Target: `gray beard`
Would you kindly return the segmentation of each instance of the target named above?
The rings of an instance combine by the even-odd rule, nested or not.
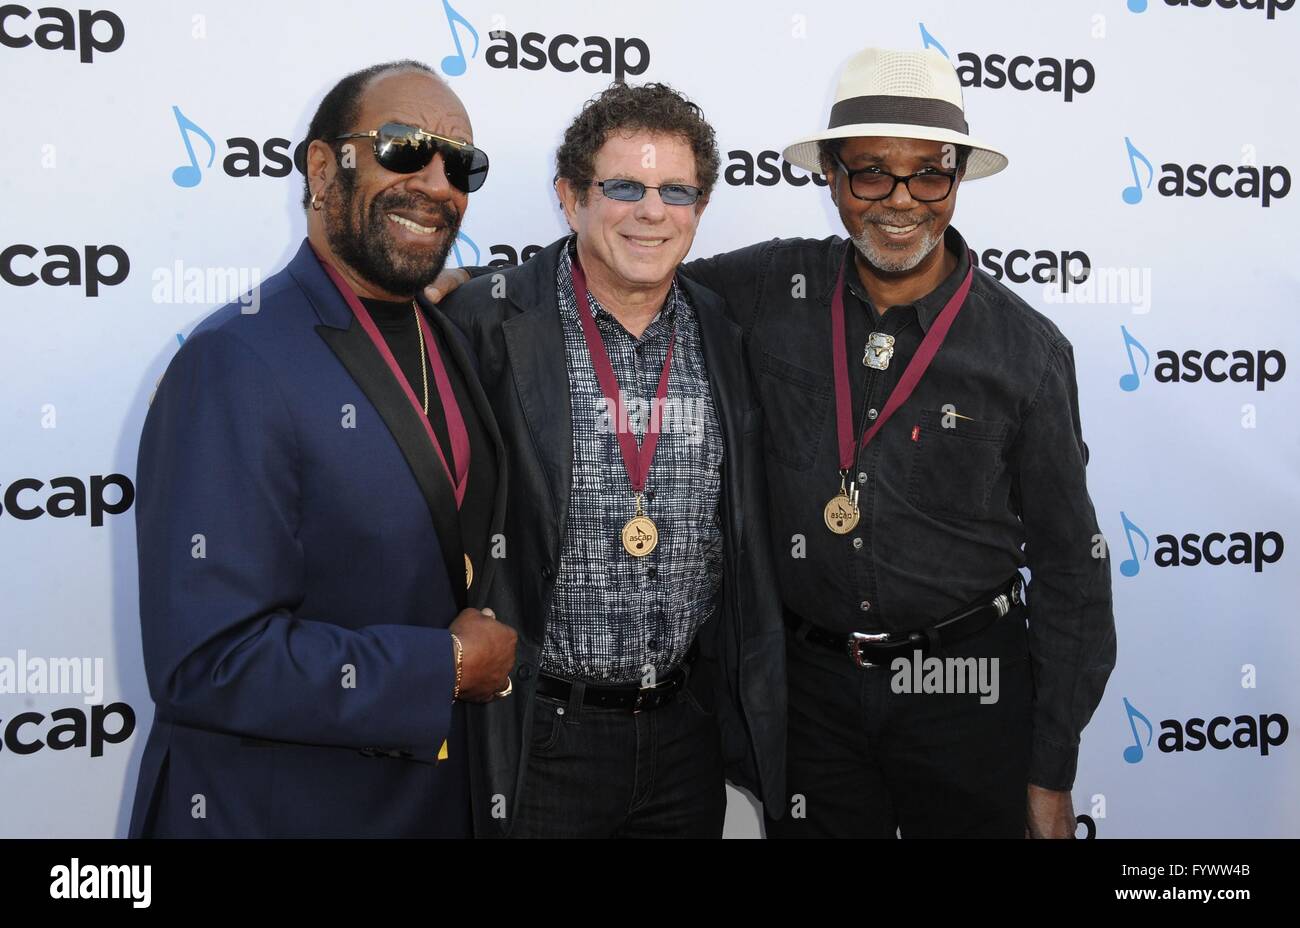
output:
[[[923,238],[913,252],[905,253],[888,250],[880,250],[870,239],[867,232],[868,223],[864,222],[862,233],[852,239],[857,249],[872,267],[884,272],[895,273],[911,271],[942,241],[942,234],[936,234],[930,224],[923,232]]]

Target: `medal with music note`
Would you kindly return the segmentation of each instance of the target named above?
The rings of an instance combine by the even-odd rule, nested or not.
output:
[[[861,450],[865,449],[891,416],[908,399],[941,346],[963,305],[971,286],[975,261],[974,253],[970,253],[970,264],[963,280],[933,323],[887,398],[883,408],[870,428],[856,442],[851,419],[851,394],[848,370],[844,300],[845,275],[851,249],[847,249],[840,266],[831,301],[832,359],[834,378],[836,419],[841,483],[839,491],[824,507],[823,515],[826,526],[833,533],[843,535],[855,530],[860,520],[857,483],[847,480]],[[887,370],[894,351],[894,337],[873,331],[870,335],[863,361],[866,366],[881,371]]]
[[[842,535],[850,532],[859,524],[860,512],[858,505],[858,490],[855,483],[850,489],[846,482],[847,472],[841,472],[841,486],[838,494],[829,501],[824,508],[824,522],[833,533]]]
[[[651,553],[657,545],[658,531],[654,522],[643,513],[642,496],[639,492],[636,497],[637,505],[637,512],[625,525],[621,534],[622,542],[625,550],[634,557],[642,557]]]
[[[619,427],[616,434],[619,451],[635,497],[637,511],[621,530],[621,541],[626,552],[633,557],[644,557],[654,551],[658,541],[658,528],[644,511],[643,494],[659,438],[662,419],[661,412],[666,398],[676,333],[674,324],[656,391],[656,399],[639,448],[630,428]],[[610,409],[622,408],[619,384],[603,342],[592,316],[588,299],[585,275],[576,256],[572,260],[572,277],[582,331],[598,382]]]

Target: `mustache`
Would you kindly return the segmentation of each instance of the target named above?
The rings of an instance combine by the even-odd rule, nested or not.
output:
[[[381,214],[389,211],[404,210],[416,212],[424,216],[430,216],[435,220],[434,224],[450,230],[458,229],[461,217],[460,212],[450,203],[433,201],[417,194],[394,193],[375,200],[372,204],[372,212],[377,218]]]
[[[902,227],[918,223],[928,222],[932,217],[926,216],[922,217],[912,213],[887,212],[875,214],[864,217],[865,222]]]

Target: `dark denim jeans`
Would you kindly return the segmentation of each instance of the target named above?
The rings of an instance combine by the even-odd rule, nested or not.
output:
[[[767,820],[768,837],[1004,837],[1024,838],[1034,690],[1023,608],[1016,608],[985,632],[935,653],[936,657],[998,658],[998,700],[983,704],[978,693],[898,693],[891,684],[895,674],[889,666],[860,669],[843,653],[836,653],[788,634],[789,726],[787,792],[792,799],[780,821]]]
[[[692,690],[695,679],[669,704],[653,710],[637,712],[582,707],[583,686],[577,683],[567,704],[543,695],[535,698],[529,761],[511,837],[721,837],[726,803],[720,733],[715,716]]]

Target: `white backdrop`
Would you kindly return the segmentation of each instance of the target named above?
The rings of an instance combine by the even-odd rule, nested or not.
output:
[[[213,308],[283,265],[304,235],[300,176],[287,161],[325,90],[349,70],[411,56],[444,72],[466,104],[493,171],[468,211],[458,252],[466,264],[508,259],[565,231],[549,185],[558,137],[581,103],[615,78],[669,81],[698,102],[717,130],[725,170],[692,252],[702,256],[773,236],[823,236],[839,229],[825,191],[769,153],[824,125],[840,64],[860,46],[941,47],[963,70],[971,131],[1009,154],[1008,171],[962,187],[955,222],[990,270],[1057,323],[1075,345],[1092,495],[1112,552],[1120,662],[1084,740],[1074,797],[1083,836],[1300,836],[1300,761],[1289,725],[1299,718],[1296,543],[1300,536],[1297,409],[1298,275],[1294,265],[1299,131],[1291,96],[1300,17],[1287,0],[1012,2],[681,2],[528,3],[517,0],[274,3],[226,0],[203,7],[119,0],[96,10],[9,6],[0,24],[4,141],[0,149],[0,320],[0,836],[108,836],[125,834],[139,757],[152,712],[140,656],[132,492],[138,438],[153,387],[184,336]],[[1044,254],[1082,253],[1093,270],[1089,284],[1046,284]],[[727,833],[757,834],[753,807],[733,791]],[[84,679],[41,680],[50,659],[87,659]],[[514,68],[502,48],[523,42]],[[212,270],[233,273],[227,292]],[[256,172],[240,151],[258,149]]]

